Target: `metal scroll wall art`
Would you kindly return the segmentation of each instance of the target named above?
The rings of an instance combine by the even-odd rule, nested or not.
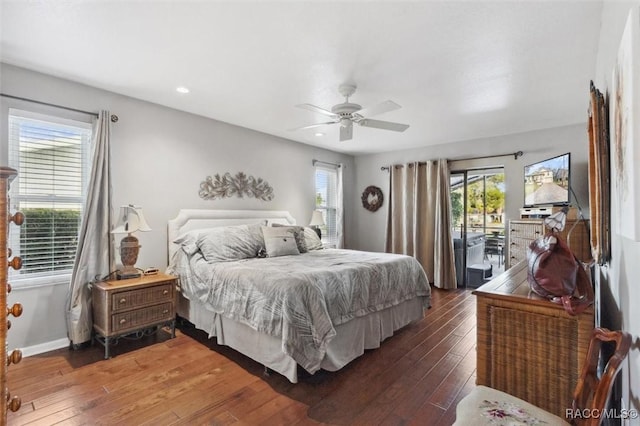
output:
[[[259,199],[265,201],[270,201],[274,198],[273,189],[268,182],[260,178],[256,178],[249,176],[242,172],[238,172],[234,177],[228,172],[223,175],[215,174],[213,177],[209,176],[200,184],[199,196],[203,199],[208,200],[220,199],[235,196],[242,198],[246,197]]]

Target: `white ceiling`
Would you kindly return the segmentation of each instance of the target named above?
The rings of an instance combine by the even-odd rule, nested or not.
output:
[[[589,82],[594,76],[602,5],[601,1],[332,1],[78,1],[34,1],[2,0],[1,61],[293,140],[347,153],[384,152],[585,122]],[[353,141],[338,142],[338,125],[322,127],[325,136],[314,137],[315,129],[291,132],[287,129],[328,120],[321,115],[293,107],[308,102],[327,109],[343,100],[336,88],[346,81],[359,86],[351,101],[366,107],[390,99],[404,108],[374,117],[412,125],[404,134],[356,126]],[[184,96],[174,90],[180,84],[192,90]]]

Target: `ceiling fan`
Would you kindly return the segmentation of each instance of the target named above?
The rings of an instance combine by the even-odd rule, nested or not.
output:
[[[356,86],[352,84],[341,84],[338,89],[341,95],[345,97],[345,102],[333,106],[330,111],[311,104],[300,104],[295,106],[331,117],[331,121],[304,126],[290,130],[299,130],[306,129],[333,124],[340,124],[340,141],[352,140],[353,135],[353,123],[357,124],[361,126],[401,132],[405,131],[410,125],[386,121],[376,120],[368,118],[370,117],[401,108],[401,106],[390,100],[381,103],[368,108],[363,109],[360,105],[349,102],[349,98],[355,93]]]

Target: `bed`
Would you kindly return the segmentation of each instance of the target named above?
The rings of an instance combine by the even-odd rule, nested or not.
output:
[[[293,217],[286,211],[252,210],[182,210],[168,224],[169,273],[177,275],[180,288],[177,313],[223,345],[227,345],[296,383],[299,365],[312,374],[319,370],[337,371],[369,349],[376,348],[396,331],[414,321],[422,319],[430,301],[430,288],[424,270],[414,258],[401,255],[323,248],[313,229],[296,226]],[[257,233],[271,255],[265,258],[250,255]],[[247,253],[246,257],[225,259],[229,244]],[[280,246],[274,251],[273,241],[288,247],[281,256]],[[289,232],[294,242],[284,240],[282,232]],[[285,253],[295,245],[301,253]],[[309,250],[302,251],[306,242]]]

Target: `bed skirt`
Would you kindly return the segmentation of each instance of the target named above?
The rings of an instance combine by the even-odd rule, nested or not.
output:
[[[282,339],[258,332],[247,326],[209,311],[201,304],[192,303],[180,295],[178,299],[177,315],[188,320],[198,328],[208,333],[209,337],[216,337],[218,344],[229,346],[247,356],[284,376],[293,383],[298,383],[297,363],[282,351]],[[396,330],[424,317],[424,301],[421,297],[406,301],[398,305],[351,320],[336,327],[336,335],[329,344],[324,358],[321,364],[321,368],[328,371],[337,371],[354,359],[362,355],[365,350],[380,347],[381,342],[393,335]]]

